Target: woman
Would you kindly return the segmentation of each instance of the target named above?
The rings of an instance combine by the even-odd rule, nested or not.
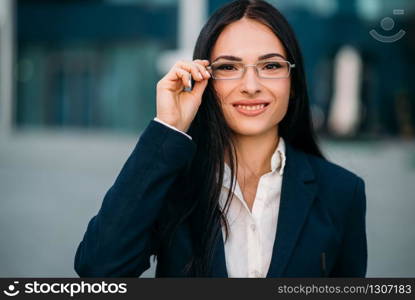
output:
[[[80,276],[139,276],[148,268],[151,254],[157,257],[156,277],[317,277],[321,276],[364,277],[366,272],[367,252],[365,226],[366,204],[363,179],[325,159],[316,143],[312,128],[302,58],[294,33],[285,19],[274,7],[263,1],[234,1],[215,12],[202,30],[196,44],[192,61],[178,61],[157,84],[157,117],[148,125],[115,182],[106,194],[100,211],[90,222],[76,253],[75,269]],[[193,90],[183,90],[192,86],[191,77],[194,84]]]

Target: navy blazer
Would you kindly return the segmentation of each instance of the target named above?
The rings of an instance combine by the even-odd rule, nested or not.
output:
[[[367,262],[367,247],[365,223],[366,203],[364,182],[361,178],[341,167],[318,157],[299,151],[286,142],[286,163],[283,178],[277,229],[270,266],[266,277],[322,277],[321,258],[323,252],[325,256],[326,276],[335,277],[365,277]],[[150,257],[153,253],[155,243],[159,242],[156,232],[153,227],[161,213],[170,189],[180,190],[180,186],[174,186],[175,179],[191,160],[196,150],[196,144],[182,134],[152,119],[142,134],[132,153],[124,165],[113,185],[106,194],[99,212],[90,221],[83,239],[79,245],[75,257],[75,270],[80,277],[137,277],[150,267]],[[180,277],[185,276],[182,271],[192,252],[189,228],[184,222],[179,228],[170,248],[162,248],[157,259],[156,277]],[[214,277],[228,277],[226,266],[223,239],[222,235],[215,246],[213,262],[210,275]]]

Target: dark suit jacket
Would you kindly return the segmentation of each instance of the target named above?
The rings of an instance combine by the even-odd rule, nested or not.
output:
[[[281,198],[276,236],[270,265],[267,277],[321,277],[321,253],[325,252],[327,276],[335,277],[364,277],[366,273],[367,259],[367,246],[365,225],[366,203],[364,181],[359,177],[341,167],[322,159],[294,149],[290,144],[286,142],[286,164],[283,176]],[[173,184],[180,171],[191,161],[196,149],[196,144],[180,133],[152,120],[146,128],[113,185],[106,194],[98,214],[90,220],[85,235],[77,250],[75,258],[75,271],[82,277],[129,277],[141,275],[150,265],[149,260],[158,237],[152,229],[163,208],[169,189],[181,189]],[[182,225],[175,236],[172,246],[161,251],[157,261],[156,277],[180,277],[185,275],[181,271],[191,255],[192,248],[188,226]],[[228,277],[225,260],[222,236],[216,244],[211,272],[211,277]]]

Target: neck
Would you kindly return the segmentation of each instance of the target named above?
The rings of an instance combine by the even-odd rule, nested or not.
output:
[[[258,178],[264,174],[271,171],[271,158],[277,147],[279,140],[278,127],[275,127],[262,134],[253,136],[241,135],[234,135],[234,141],[238,159],[238,176],[253,176]],[[229,164],[229,160],[225,157],[225,161]]]

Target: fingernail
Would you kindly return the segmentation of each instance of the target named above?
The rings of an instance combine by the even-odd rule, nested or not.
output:
[[[210,73],[207,71],[204,72],[209,76],[210,76]]]
[[[199,71],[198,75],[200,79],[201,78],[202,80],[203,77],[201,73]]]

